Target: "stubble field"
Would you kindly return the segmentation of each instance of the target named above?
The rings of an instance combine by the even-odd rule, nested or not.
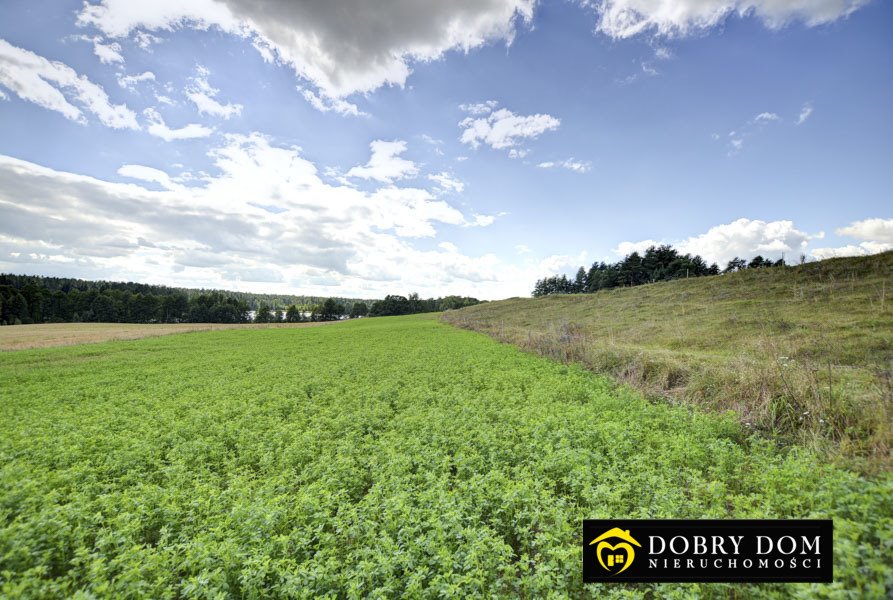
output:
[[[252,324],[221,324],[199,323],[165,324],[105,323],[68,323],[25,325],[0,327],[0,351],[28,349],[134,339],[184,333],[233,329],[296,328],[311,327],[331,324],[331,322],[302,323]]]

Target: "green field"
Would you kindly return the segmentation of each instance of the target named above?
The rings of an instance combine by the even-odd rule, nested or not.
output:
[[[883,475],[870,479],[825,463],[809,450],[781,448],[750,434],[733,415],[708,414],[644,399],[639,393],[579,368],[540,358],[425,316],[373,319],[320,328],[222,331],[0,354],[0,596],[14,598],[486,597],[796,597],[883,598],[893,592],[893,478]],[[694,585],[584,586],[581,582],[580,520],[610,518],[834,517],[835,583],[748,586]]]
[[[866,472],[889,470],[893,443],[893,251],[873,256],[833,259],[792,267],[766,268],[582,294],[505,300],[445,313],[444,318],[455,325],[489,334],[495,338],[560,361],[581,364],[596,372],[613,376],[662,401],[691,404],[712,411],[734,410],[746,425],[778,439],[812,447],[825,456]]]

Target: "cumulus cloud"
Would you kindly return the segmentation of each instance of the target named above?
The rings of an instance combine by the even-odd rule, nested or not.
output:
[[[83,76],[79,76],[75,70],[61,62],[49,60],[30,51],[12,45],[0,38],[0,83],[22,99],[36,104],[44,108],[58,112],[70,120],[84,124],[88,121],[81,109],[93,114],[105,125],[117,129],[139,129],[135,113],[125,106],[112,104],[103,88]]]
[[[831,258],[858,256],[864,256],[878,253],[893,250],[893,244],[889,243],[863,242],[857,245],[847,245],[839,247],[825,247],[812,249],[809,254],[820,260]]]
[[[619,256],[626,256],[635,252],[641,254],[646,251],[649,247],[655,246],[660,246],[661,242],[649,239],[636,242],[621,242],[618,246],[614,248],[613,252]]]
[[[360,111],[358,107],[354,104],[338,98],[331,98],[318,95],[312,91],[307,89],[303,89],[299,87],[298,89],[307,102],[317,110],[321,112],[328,112],[333,111],[339,114],[351,116],[366,116],[366,113]]]
[[[809,234],[796,228],[792,221],[786,220],[767,222],[742,218],[732,222],[712,227],[705,233],[677,241],[668,242],[681,252],[700,255],[707,261],[723,265],[734,257],[749,258],[758,255],[765,257],[779,258],[783,254],[791,257],[805,251],[810,240],[822,238],[823,234]],[[642,252],[650,246],[665,243],[652,240],[645,240],[637,242],[623,242],[614,250],[617,254],[624,255],[634,251]]]
[[[893,241],[893,219],[872,218],[851,223],[850,225],[836,230],[838,235],[851,237],[862,240],[880,242],[891,244]]]
[[[785,0],[591,0],[585,3],[595,8],[598,14],[597,30],[614,38],[627,38],[642,34],[651,33],[667,37],[682,37],[721,25],[730,16],[755,16],[771,29],[777,29],[797,20],[810,27],[825,24],[847,16],[868,2],[868,0],[798,0],[794,2]]]
[[[803,124],[811,115],[813,111],[811,104],[807,103],[802,107],[797,120],[796,124],[799,125]]]
[[[414,162],[400,157],[407,149],[406,142],[401,140],[388,141],[376,140],[369,145],[372,153],[370,159],[366,165],[352,167],[345,176],[366,179],[371,179],[386,183],[390,183],[396,180],[414,176],[418,173],[418,168]]]
[[[219,93],[218,89],[214,88],[209,84],[208,79],[210,73],[204,66],[197,66],[196,74],[191,80],[185,91],[186,96],[197,108],[200,115],[205,114],[227,119],[240,114],[243,107],[239,104],[222,104],[215,98]]]
[[[827,247],[812,249],[811,254],[819,259],[836,257],[853,256],[863,256],[893,250],[893,219],[872,218],[853,222],[849,225],[836,230],[837,235],[854,238],[863,241],[858,244],[849,244],[838,247]]]
[[[214,130],[199,124],[189,124],[181,128],[174,129],[167,126],[162,117],[155,109],[148,108],[143,112],[148,122],[147,131],[152,135],[163,139],[168,142],[176,140],[202,138],[210,136]]]
[[[579,161],[572,157],[562,161],[545,161],[537,164],[537,167],[542,169],[563,168],[579,173],[585,173],[591,170],[591,161]]]
[[[266,61],[277,60],[291,66],[298,76],[314,83],[326,98],[341,98],[356,92],[368,92],[385,85],[404,85],[413,63],[436,60],[449,50],[469,51],[491,41],[513,42],[518,23],[532,22],[535,0],[458,0],[450,2],[426,2],[345,0],[338,2],[294,2],[290,0],[213,0],[138,2],[127,0],[102,0],[98,3],[86,2],[78,17],[79,25],[95,27],[111,38],[125,37],[136,31],[172,30],[181,27],[206,28],[217,27],[226,32],[248,38]]]
[[[303,157],[299,149],[273,145],[265,136],[253,134],[225,136],[222,144],[209,152],[214,172],[190,187],[177,185],[165,171],[140,165],[124,165],[118,173],[136,183],[118,183],[56,170],[10,157],[0,155],[0,270],[15,262],[36,273],[51,272],[87,277],[154,281],[177,285],[260,289],[348,295],[367,297],[414,290],[430,295],[447,293],[476,294],[487,299],[526,292],[545,269],[563,265],[566,256],[508,264],[492,255],[466,256],[450,245],[422,251],[413,245],[414,238],[437,236],[444,227],[486,226],[494,216],[468,215],[423,189],[388,185],[370,192],[322,181],[315,165]],[[148,189],[142,182],[157,184],[163,189]],[[264,282],[266,287],[258,288],[251,283]],[[275,213],[262,207],[276,207]]]
[[[460,141],[477,149],[483,143],[494,149],[511,149],[525,140],[534,140],[545,132],[557,129],[560,124],[560,120],[548,114],[518,115],[505,108],[496,109],[496,105],[489,102],[475,105],[463,105],[467,111],[480,116],[464,118],[458,125],[463,130]],[[515,154],[523,158],[522,150],[515,149]]]

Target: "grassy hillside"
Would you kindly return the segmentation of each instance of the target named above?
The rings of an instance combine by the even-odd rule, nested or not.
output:
[[[883,598],[893,591],[890,532],[893,479],[882,476],[870,481],[820,460],[809,450],[780,451],[771,443],[754,438],[734,419],[647,400],[579,367],[562,365],[424,317],[370,319],[321,328],[218,331],[0,354],[0,596],[7,598],[201,598],[668,597]],[[580,520],[621,516],[635,518],[834,517],[835,582],[831,584],[582,586]]]
[[[868,257],[835,259],[793,267],[750,270],[730,274],[611,290],[588,295],[569,295],[495,302],[444,314],[444,318],[455,325],[487,333],[495,338],[562,361],[578,362],[597,372],[609,374],[631,384],[651,396],[699,405],[714,410],[734,409],[745,424],[844,456],[866,470],[890,467],[893,400],[893,252]]]

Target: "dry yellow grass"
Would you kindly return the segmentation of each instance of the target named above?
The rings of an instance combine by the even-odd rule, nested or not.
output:
[[[329,324],[324,322],[309,323],[253,324],[202,324],[198,323],[178,324],[77,323],[45,324],[23,325],[0,327],[0,351],[7,351],[58,346],[72,345],[119,340],[126,340],[190,332],[229,329],[296,328],[317,326]]]
[[[444,313],[444,320],[563,362],[575,362],[635,386],[649,396],[720,411],[733,409],[747,425],[834,452],[839,450],[849,459],[867,459],[866,469],[893,467],[893,314],[889,299],[893,285],[893,251],[872,256],[834,259],[785,268],[755,269],[718,276],[678,280],[580,295],[564,295],[493,302]]]

